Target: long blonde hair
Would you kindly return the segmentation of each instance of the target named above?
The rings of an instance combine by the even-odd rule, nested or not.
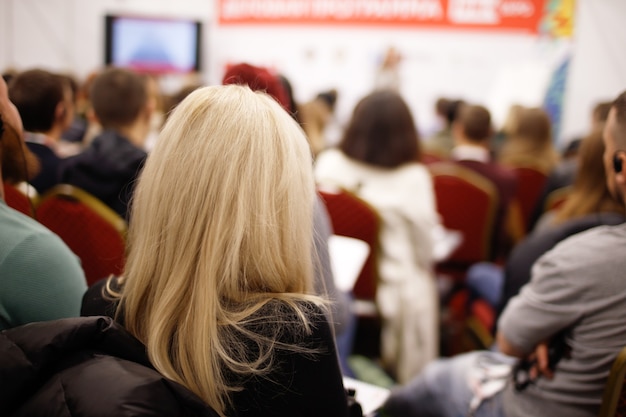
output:
[[[620,214],[624,213],[624,206],[623,202],[613,197],[610,192],[606,182],[606,173],[603,158],[605,148],[603,140],[603,129],[601,125],[582,140],[578,154],[578,167],[576,176],[571,193],[561,208],[557,209],[552,223],[557,224],[593,213],[615,212]]]
[[[516,111],[517,119],[512,124],[512,128],[504,142],[499,154],[499,162],[505,165],[512,166],[518,166],[531,165],[535,166],[547,174],[554,168],[559,161],[560,157],[552,142],[551,123],[549,116],[542,108],[523,108]]]
[[[129,235],[129,251],[118,314],[122,314],[128,330],[146,345],[150,360],[161,373],[187,387],[223,416],[229,405],[229,393],[242,387],[234,386],[227,375],[247,375],[268,372],[277,336],[253,334],[245,326],[259,310],[277,300],[293,309],[301,321],[299,328],[310,331],[303,300],[320,301],[312,294],[312,211],[314,195],[311,154],[305,136],[294,120],[270,97],[240,85],[203,87],[189,95],[171,114],[143,170],[135,191]],[[260,350],[253,359],[248,355],[250,339]],[[270,317],[280,327],[280,317]]]

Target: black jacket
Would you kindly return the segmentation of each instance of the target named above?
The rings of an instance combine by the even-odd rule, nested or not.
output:
[[[160,375],[150,364],[141,343],[110,318],[100,317],[88,317],[34,323],[4,331],[0,335],[0,415],[8,417],[35,416],[89,417],[162,416],[196,416],[217,417],[217,414],[186,388]]]
[[[59,182],[71,184],[84,190],[98,198],[121,216],[126,218],[128,203],[132,195],[135,181],[147,157],[147,153],[134,145],[126,138],[111,130],[106,130],[95,138],[89,146],[82,153],[63,160],[59,168]]]

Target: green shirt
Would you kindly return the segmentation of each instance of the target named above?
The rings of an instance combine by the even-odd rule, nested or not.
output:
[[[35,220],[16,211],[9,207],[0,198],[0,330],[32,322],[79,316],[82,297],[87,287],[83,271],[77,258],[58,236]]]

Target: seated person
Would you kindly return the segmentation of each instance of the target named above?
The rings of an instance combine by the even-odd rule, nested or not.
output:
[[[133,193],[134,183],[147,155],[143,147],[150,129],[150,124],[154,103],[149,97],[145,78],[127,69],[109,68],[96,76],[91,87],[90,95],[94,116],[104,130],[96,137],[84,151],[63,161],[60,167],[59,182],[71,184],[84,190],[98,198],[121,216],[126,218],[129,201]]]
[[[433,269],[435,258],[433,247],[435,232],[440,225],[434,194],[432,178],[425,165],[421,161],[421,148],[414,119],[408,106],[400,95],[392,91],[380,90],[367,95],[358,102],[338,148],[329,148],[319,154],[314,165],[317,183],[323,187],[338,187],[348,190],[370,205],[380,216],[380,250],[377,256],[377,270],[379,277],[376,290],[376,305],[382,321],[381,332],[381,358],[384,369],[399,381],[408,381],[439,354],[438,295]]]
[[[490,113],[485,107],[477,105],[466,105],[461,108],[459,116],[453,127],[455,145],[451,152],[450,158],[458,164],[474,171],[491,181],[495,185],[498,196],[498,203],[491,242],[492,251],[491,256],[492,260],[507,256],[512,241],[505,226],[505,220],[511,203],[515,195],[517,184],[517,179],[514,173],[494,161],[490,147],[490,139],[493,133]]]
[[[17,74],[12,80],[9,86],[9,97],[18,109],[26,132],[25,137],[28,148],[40,159],[41,171],[30,182],[40,195],[44,193],[58,183],[58,171],[62,156],[60,152],[60,145],[63,132],[69,127],[72,122],[74,111],[71,87],[65,78],[41,69],[34,69]]]
[[[123,278],[107,280],[104,295],[96,286],[86,295],[85,301],[105,306],[113,300],[116,318],[135,337],[144,343],[152,364],[162,374],[186,387],[221,415],[246,416],[347,416],[347,403],[324,299],[313,294],[313,211],[315,195],[310,149],[300,127],[272,98],[243,86],[202,87],[188,96],[170,115],[140,176],[134,196],[129,234],[129,252]]]
[[[435,362],[407,385],[394,389],[384,407],[386,415],[408,417],[507,416],[542,416],[597,417],[610,366],[623,347],[626,336],[626,259],[622,255],[622,249],[626,243],[626,223],[614,226],[600,226],[575,235],[563,241],[537,261],[532,271],[532,279],[507,305],[499,321],[497,342],[500,352],[478,351]],[[605,146],[604,160],[607,185],[614,197],[626,201],[626,178],[623,173],[626,156],[626,91],[614,101],[603,133]],[[536,361],[530,363],[528,357],[534,353]]]
[[[31,322],[78,316],[82,297],[86,289],[86,281],[78,259],[63,242],[59,237],[33,219],[8,207],[4,201],[3,188],[0,187],[0,300],[0,330],[17,326]],[[23,140],[22,124],[17,110],[9,100],[6,83],[0,79],[0,182],[6,181],[12,184],[28,180],[37,173],[38,165],[36,157],[29,151]]]
[[[604,145],[602,138],[602,130],[595,130],[582,141],[578,172],[570,197],[555,213],[545,216],[544,227],[537,228],[513,249],[503,269],[497,265],[482,263],[474,265],[468,272],[467,284],[477,295],[488,300],[500,313],[509,299],[517,294],[522,286],[530,281],[532,266],[538,258],[562,240],[572,235],[600,225],[616,225],[625,221],[623,203],[612,196],[606,184],[606,174],[603,161]]]

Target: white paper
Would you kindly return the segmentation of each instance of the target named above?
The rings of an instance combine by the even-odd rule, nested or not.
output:
[[[368,383],[347,377],[343,377],[344,388],[355,390],[355,397],[362,407],[363,415],[367,416],[371,415],[381,407],[390,395],[389,389],[381,387]]]
[[[348,292],[352,290],[357,279],[370,252],[369,245],[364,241],[354,238],[336,235],[332,235],[329,239],[328,245],[329,245],[330,260],[336,286],[341,291]]]

